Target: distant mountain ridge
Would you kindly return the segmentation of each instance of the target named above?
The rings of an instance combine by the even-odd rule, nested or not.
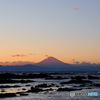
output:
[[[88,65],[86,64],[81,64],[83,65],[80,64],[76,65],[78,64],[73,65],[71,64],[65,63],[59,60],[54,57],[49,57],[45,59],[38,63],[33,64],[19,65],[8,65],[6,66],[0,65],[0,71],[100,71],[100,65],[96,64],[98,65],[89,64]]]

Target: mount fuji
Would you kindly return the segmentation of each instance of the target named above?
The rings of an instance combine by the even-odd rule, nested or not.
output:
[[[68,64],[66,63],[65,63],[59,60],[54,57],[49,57],[45,59],[38,63],[36,64],[39,65],[55,65]]]

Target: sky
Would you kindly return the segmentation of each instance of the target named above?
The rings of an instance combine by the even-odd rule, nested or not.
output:
[[[23,61],[38,62],[44,59],[48,56],[53,56],[64,62],[69,63],[73,63],[73,61],[81,62],[100,63],[100,0],[0,0],[0,63],[4,62]]]

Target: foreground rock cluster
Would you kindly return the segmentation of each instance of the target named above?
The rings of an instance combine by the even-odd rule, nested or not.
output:
[[[30,73],[26,74],[24,73],[20,75],[16,74],[8,73],[2,73],[4,74],[0,74],[0,84],[12,84],[19,83],[23,84],[26,83],[30,83],[34,84],[32,83],[36,82],[31,79],[39,78],[43,78],[45,80],[54,80],[52,81],[56,80],[60,81],[61,79],[61,82],[59,82],[59,85],[53,83],[51,84],[44,83],[35,85],[36,86],[28,85],[29,84],[25,85],[31,88],[27,90],[26,88],[22,88],[23,91],[24,89],[24,92],[8,93],[6,93],[5,89],[8,88],[19,88],[22,86],[18,85],[0,85],[1,92],[0,94],[0,98],[10,97],[23,96],[29,95],[29,93],[47,92],[52,91],[63,92],[74,91],[78,91],[84,89],[82,88],[88,86],[88,89],[92,89],[89,87],[93,86],[91,87],[100,87],[100,84],[99,83],[95,83],[91,80],[96,80],[94,79],[99,80],[100,78],[100,77],[96,76],[88,75],[87,76],[77,75],[73,77],[68,76],[67,78],[65,73],[62,74],[66,76],[64,77],[60,76],[56,76],[56,75],[60,75],[58,73],[54,73],[52,76],[52,73],[46,74],[48,73],[44,73],[34,74]],[[75,86],[68,88],[70,87],[65,87],[70,84],[80,84],[77,86],[78,85],[73,85]],[[66,74],[70,75],[72,74],[68,73]],[[66,79],[69,79],[67,82]],[[55,76],[53,76],[54,74]],[[17,79],[19,80],[16,80]]]

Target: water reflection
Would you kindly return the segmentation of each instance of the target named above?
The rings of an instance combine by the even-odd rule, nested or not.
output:
[[[87,100],[91,98],[91,100],[100,100],[98,99],[100,96],[94,97],[90,98],[92,97],[70,97],[70,91],[69,91],[70,89],[75,91],[75,89],[81,91],[95,91],[99,93],[100,93],[99,87],[94,86],[94,84],[100,84],[100,78],[99,80],[100,74],[96,73],[89,73],[91,72],[87,73],[88,72],[84,73],[81,72],[77,73],[60,73],[62,72],[54,74],[52,73],[47,73],[47,75],[45,74],[47,77],[41,78],[37,77],[39,78],[32,78],[28,79],[34,81],[33,82],[19,83],[21,82],[17,83],[12,83],[6,84],[8,83],[2,84],[0,84],[1,87],[6,86],[6,88],[0,88],[0,94],[3,93],[1,94],[10,93],[14,93],[17,95],[14,97],[4,98],[2,99],[1,97],[1,100],[15,100],[13,99],[18,100],[77,100],[75,99]],[[77,78],[77,76],[81,76],[83,77],[84,75],[85,79],[80,79],[80,77],[78,77],[80,81],[85,82],[89,82],[85,80],[89,80],[88,79],[88,75],[92,75],[93,76],[98,77],[98,79],[89,79],[90,82],[91,80],[91,83],[68,83],[69,81],[74,82]],[[36,93],[35,94],[36,86],[40,89],[42,90],[40,91],[39,91]],[[65,91],[56,91],[60,88],[63,88],[67,90]],[[27,91],[31,89],[31,87],[34,87],[34,93],[32,89],[32,92],[29,92]],[[11,80],[18,80],[18,81],[22,80],[22,78],[18,78],[16,79],[17,78]],[[21,74],[21,72],[19,73],[12,73],[14,74],[23,75],[23,71]],[[27,75],[31,73],[29,73],[29,72],[25,74]],[[65,82],[66,84],[61,84],[63,81],[63,83]],[[14,87],[15,85],[21,87]],[[40,86],[39,85],[41,86],[41,83],[42,85],[42,87],[38,87]],[[45,87],[43,87],[43,86],[45,83]],[[23,79],[26,80],[27,80],[27,79]],[[60,76],[59,78],[58,76],[59,76]],[[57,80],[57,76],[58,78]]]

